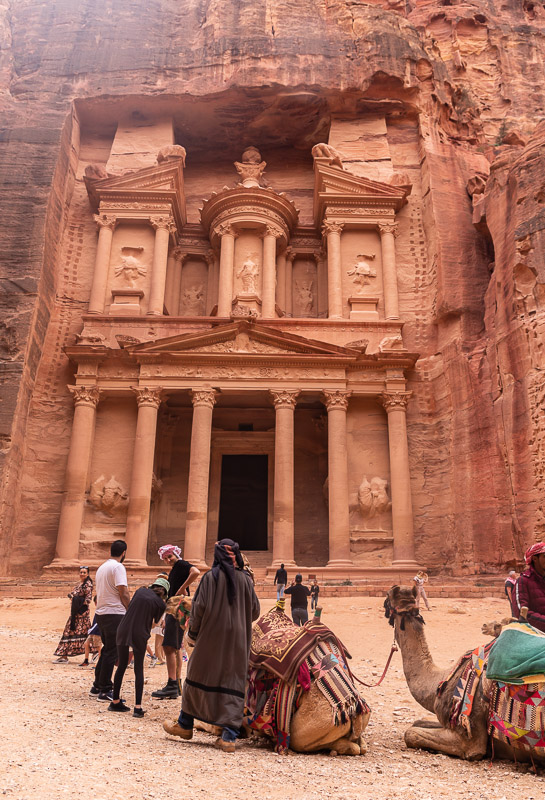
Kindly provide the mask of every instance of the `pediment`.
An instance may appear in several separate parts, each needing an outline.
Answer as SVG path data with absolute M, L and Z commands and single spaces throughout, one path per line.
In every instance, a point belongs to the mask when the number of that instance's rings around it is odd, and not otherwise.
M 127 348 L 131 354 L 138 358 L 154 356 L 160 357 L 205 356 L 224 355 L 234 357 L 309 356 L 329 358 L 353 359 L 358 355 L 359 351 L 309 339 L 243 320 L 220 326 L 204 332 L 178 335 L 153 342 L 147 342 Z

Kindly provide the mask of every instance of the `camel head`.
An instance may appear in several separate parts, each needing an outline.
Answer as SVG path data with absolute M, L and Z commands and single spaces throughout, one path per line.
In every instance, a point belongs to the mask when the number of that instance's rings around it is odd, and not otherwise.
M 504 618 L 500 622 L 496 621 L 489 623 L 485 623 L 482 625 L 481 632 L 485 635 L 491 636 L 497 638 L 500 634 L 503 628 L 504 627 L 514 621 L 517 621 L 512 618 Z
M 394 626 L 396 618 L 400 619 L 400 626 L 403 631 L 405 627 L 405 619 L 410 618 L 415 620 L 424 625 L 424 621 L 416 604 L 417 591 L 416 586 L 410 587 L 406 586 L 394 585 L 389 591 L 384 602 L 385 615 L 388 620 L 390 625 Z

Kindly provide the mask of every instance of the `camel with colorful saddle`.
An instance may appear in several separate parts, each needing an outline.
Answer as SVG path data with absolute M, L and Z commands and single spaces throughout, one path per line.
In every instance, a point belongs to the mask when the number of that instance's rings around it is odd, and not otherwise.
M 370 710 L 355 685 L 355 679 L 348 665 L 350 656 L 343 644 L 328 627 L 320 622 L 319 613 L 304 626 L 298 627 L 286 616 L 282 600 L 255 623 L 252 638 L 246 698 L 246 714 L 244 726 L 247 735 L 253 734 L 269 737 L 278 753 L 286 754 L 289 750 L 304 753 L 326 750 L 342 755 L 362 755 L 368 750 L 362 736 L 369 719 Z M 190 615 L 191 602 L 188 598 L 174 597 L 167 602 L 167 612 L 174 615 L 184 628 Z M 205 725 L 202 729 L 218 733 Z
M 404 672 L 410 692 L 417 702 L 438 718 L 418 720 L 404 733 L 407 747 L 426 749 L 470 760 L 482 759 L 488 751 L 498 757 L 517 761 L 545 759 L 545 635 L 523 621 L 507 624 L 496 639 L 463 655 L 452 669 L 440 669 L 435 665 L 424 634 L 424 621 L 416 604 L 416 588 L 395 585 L 388 593 L 385 602 L 385 614 L 394 629 L 396 641 L 401 651 Z

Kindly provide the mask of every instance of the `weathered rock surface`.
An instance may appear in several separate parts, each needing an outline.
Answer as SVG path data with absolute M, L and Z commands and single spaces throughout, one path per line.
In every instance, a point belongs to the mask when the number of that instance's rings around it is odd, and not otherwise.
M 526 543 L 545 532 L 541 500 L 545 442 L 543 364 L 545 147 L 545 12 L 540 2 L 384 2 L 366 3 L 342 0 L 159 2 L 141 9 L 133 2 L 104 0 L 74 4 L 0 0 L 0 186 L 2 267 L 0 305 L 0 422 L 3 570 L 28 571 L 28 547 L 36 570 L 52 557 L 70 427 L 69 368 L 61 348 L 74 340 L 87 294 L 76 265 L 93 257 L 84 251 L 82 226 L 69 228 L 70 204 L 86 202 L 77 165 L 107 162 L 116 122 L 124 114 L 164 111 L 174 117 L 177 139 L 197 160 L 220 140 L 224 150 L 240 156 L 241 130 L 246 144 L 275 148 L 288 144 L 303 148 L 325 140 L 333 117 L 358 119 L 381 112 L 387 118 L 387 134 L 375 137 L 378 154 L 385 139 L 396 171 L 409 174 L 414 188 L 410 238 L 400 249 L 400 294 L 406 346 L 422 355 L 412 376 L 413 399 L 408 412 L 418 559 L 432 568 L 466 571 L 494 569 L 520 555 Z

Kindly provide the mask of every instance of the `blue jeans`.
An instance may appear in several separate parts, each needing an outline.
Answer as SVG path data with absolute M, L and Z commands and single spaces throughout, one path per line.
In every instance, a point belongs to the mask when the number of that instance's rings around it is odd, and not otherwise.
M 227 742 L 234 742 L 238 737 L 240 729 L 236 729 L 228 726 L 223 726 L 221 739 Z M 194 716 L 184 713 L 182 709 L 178 719 L 178 723 L 183 729 L 192 730 L 194 725 Z
M 284 595 L 284 592 L 285 584 L 282 584 L 278 583 L 277 586 L 277 600 L 281 599 Z
M 317 608 L 318 600 L 318 595 L 314 595 L 311 599 L 311 609 L 313 609 Z

